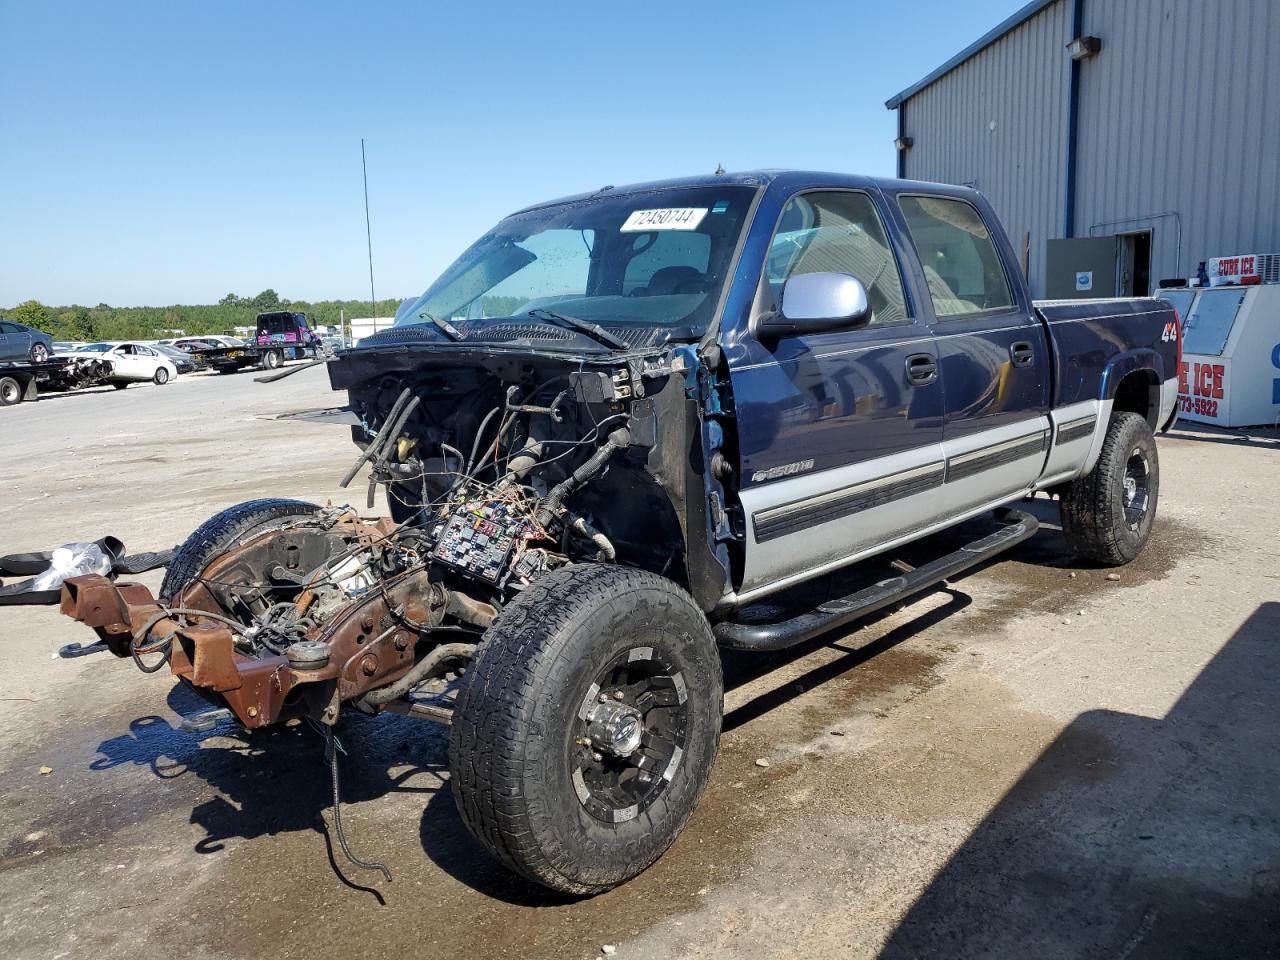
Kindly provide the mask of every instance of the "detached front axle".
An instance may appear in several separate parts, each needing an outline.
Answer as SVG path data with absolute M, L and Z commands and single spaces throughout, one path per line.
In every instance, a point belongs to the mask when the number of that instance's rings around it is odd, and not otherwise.
M 215 608 L 202 583 L 186 589 L 174 605 L 164 605 L 141 583 L 114 583 L 99 575 L 72 578 L 64 584 L 60 612 L 94 629 L 102 643 L 117 657 L 134 657 L 148 673 L 167 660 L 172 673 L 213 701 L 223 703 L 246 728 L 260 728 L 298 715 L 334 722 L 339 704 L 360 699 L 362 708 L 372 710 L 387 706 L 433 674 L 431 668 L 465 661 L 470 644 L 435 644 L 429 639 L 447 611 L 481 626 L 494 618 L 493 608 L 468 598 L 450 596 L 442 586 L 428 582 L 425 568 L 416 568 L 386 580 L 343 607 L 308 636 L 289 645 L 280 653 L 246 652 L 244 640 L 249 631 Z M 143 658 L 159 654 L 162 659 L 146 666 Z M 392 696 L 373 696 L 387 688 Z

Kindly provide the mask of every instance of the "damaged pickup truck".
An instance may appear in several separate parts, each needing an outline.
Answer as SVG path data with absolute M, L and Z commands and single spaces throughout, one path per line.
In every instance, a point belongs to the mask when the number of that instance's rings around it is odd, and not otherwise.
M 384 486 L 391 516 L 376 520 L 295 500 L 251 500 L 211 517 L 175 552 L 159 594 L 89 575 L 65 583 L 62 611 L 96 629 L 101 645 L 151 671 L 167 665 L 219 709 L 187 719 L 193 728 L 230 715 L 247 729 L 307 717 L 330 731 L 344 713 L 393 711 L 450 725 L 450 782 L 463 820 L 479 842 L 509 868 L 561 892 L 596 894 L 640 874 L 675 840 L 708 782 L 722 726 L 721 650 L 777 651 L 899 602 L 1032 536 L 1036 519 L 1007 506 L 1041 490 L 1059 498 L 1065 539 L 1084 559 L 1113 566 L 1133 560 L 1150 536 L 1160 478 L 1154 432 L 1173 417 L 1180 346 L 1178 317 L 1166 303 L 1147 299 L 1033 303 L 991 208 L 979 193 L 958 187 L 795 171 L 693 178 L 598 191 L 521 210 L 476 242 L 386 329 L 328 364 L 333 388 L 348 391 L 359 455 L 343 485 L 367 470 L 369 505 Z M 990 530 L 960 549 L 806 607 L 802 585 L 984 513 Z

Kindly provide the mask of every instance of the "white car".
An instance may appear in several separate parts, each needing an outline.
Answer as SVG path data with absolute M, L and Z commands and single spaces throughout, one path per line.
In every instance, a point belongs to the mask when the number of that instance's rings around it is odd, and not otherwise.
M 137 342 L 108 343 L 100 342 L 85 345 L 64 356 L 103 360 L 111 364 L 111 372 L 107 379 L 116 389 L 124 389 L 129 383 L 149 380 L 160 386 L 177 376 L 178 372 L 173 361 L 150 346 Z

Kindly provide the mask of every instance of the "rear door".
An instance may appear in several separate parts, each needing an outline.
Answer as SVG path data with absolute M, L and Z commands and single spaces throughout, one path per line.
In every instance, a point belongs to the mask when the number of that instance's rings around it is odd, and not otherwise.
M 944 438 L 946 472 L 943 499 L 948 515 L 956 516 L 1026 492 L 1043 471 L 1050 440 L 1048 347 L 1043 327 L 1026 298 L 1024 286 L 1008 273 L 1011 254 L 989 211 L 959 197 L 906 193 L 898 195 L 898 206 L 923 272 L 939 355 L 945 411 Z
M 135 368 L 140 376 L 153 377 L 156 370 L 163 365 L 160 354 L 151 347 L 143 345 L 134 345 L 134 356 Z
M 775 340 L 750 337 L 730 361 L 740 453 L 741 500 L 748 530 L 741 593 L 831 568 L 938 517 L 936 493 L 943 476 L 941 387 L 937 377 L 937 356 L 926 324 L 914 313 L 904 289 L 897 248 L 871 190 L 804 191 L 786 201 L 773 233 L 755 312 L 778 309 L 785 280 L 802 273 L 837 272 L 857 276 L 868 290 L 871 319 L 857 328 L 783 336 Z

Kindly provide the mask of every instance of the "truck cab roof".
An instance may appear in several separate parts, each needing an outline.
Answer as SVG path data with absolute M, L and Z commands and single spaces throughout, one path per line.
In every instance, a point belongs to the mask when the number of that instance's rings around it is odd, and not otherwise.
M 720 174 L 708 174 L 658 180 L 622 185 L 608 185 L 595 190 L 562 197 L 530 205 L 515 212 L 522 213 L 563 204 L 583 201 L 602 196 L 649 192 L 696 187 L 735 186 L 766 187 L 772 185 L 794 190 L 817 188 L 878 189 L 890 192 L 909 192 L 914 189 L 926 190 L 933 194 L 963 197 L 973 197 L 979 192 L 971 188 L 947 184 L 811 170 L 787 169 L 764 169 Z

